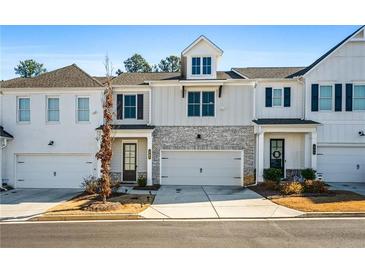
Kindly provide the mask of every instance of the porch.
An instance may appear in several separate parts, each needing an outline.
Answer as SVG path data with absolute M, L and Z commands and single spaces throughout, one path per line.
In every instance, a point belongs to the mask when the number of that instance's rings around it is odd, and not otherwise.
M 309 168 L 317 169 L 317 127 L 319 124 L 313 121 L 298 119 L 259 119 L 254 121 L 255 125 L 256 145 L 256 182 L 264 182 L 263 176 L 264 170 L 270 168 L 282 169 L 283 178 L 291 179 L 295 176 L 299 176 L 302 169 Z

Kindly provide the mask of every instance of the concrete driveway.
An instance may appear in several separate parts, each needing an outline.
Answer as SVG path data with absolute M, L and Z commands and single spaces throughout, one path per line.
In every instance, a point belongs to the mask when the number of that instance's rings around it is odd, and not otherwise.
M 16 189 L 9 191 L 0 193 L 0 221 L 15 220 L 26 220 L 44 212 L 48 209 L 71 198 L 82 191 L 79 189 L 49 189 L 44 188 L 40 189 Z
M 146 218 L 237 218 L 254 218 L 277 217 L 289 217 L 298 216 L 303 213 L 275 204 L 256 193 L 246 188 L 230 186 L 161 186 L 156 195 L 153 205 L 140 214 Z
M 331 189 L 343 190 L 348 191 L 354 192 L 362 195 L 365 196 L 365 182 L 361 183 L 335 183 L 327 182 L 325 183 L 329 184 Z

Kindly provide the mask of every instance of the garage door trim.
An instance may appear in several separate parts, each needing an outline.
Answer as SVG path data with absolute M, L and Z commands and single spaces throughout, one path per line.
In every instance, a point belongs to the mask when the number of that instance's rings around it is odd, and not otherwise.
M 230 149 L 223 150 L 211 149 L 161 149 L 160 152 L 159 158 L 160 162 L 159 171 L 159 181 L 161 185 L 162 179 L 162 156 L 163 152 L 240 152 L 241 158 L 240 163 L 241 161 L 240 168 L 240 178 L 241 186 L 243 186 L 244 170 L 244 150 L 242 150 L 236 149 L 238 150 Z

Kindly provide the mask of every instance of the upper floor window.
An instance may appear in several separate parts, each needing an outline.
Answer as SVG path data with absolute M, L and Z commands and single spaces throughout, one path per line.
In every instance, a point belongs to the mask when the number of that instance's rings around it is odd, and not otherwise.
M 203 74 L 208 75 L 212 74 L 211 73 L 211 57 L 203 57 Z
M 125 103 L 124 104 L 124 118 L 127 119 L 136 119 L 136 112 L 137 104 L 136 95 L 125 95 L 124 98 Z
M 48 97 L 47 100 L 47 121 L 50 122 L 58 122 L 59 120 L 59 98 L 55 97 Z
M 282 100 L 283 102 L 282 97 L 283 99 L 282 93 L 282 89 L 273 89 L 272 94 L 272 106 L 282 106 Z
M 88 122 L 90 119 L 90 112 L 89 101 L 89 97 L 78 97 L 77 100 L 77 120 L 80 122 Z
M 328 85 L 324 85 L 319 87 L 319 110 L 332 110 L 333 95 L 332 94 L 332 86 Z
M 215 115 L 215 92 L 213 91 L 191 91 L 193 92 L 188 92 L 188 117 L 201 117 L 199 116 L 207 117 L 211 117 Z
M 201 70 L 200 71 L 201 63 L 201 58 L 199 57 L 193 57 L 192 60 L 192 74 L 195 75 L 199 75 Z
M 365 110 L 365 85 L 354 85 L 353 102 L 353 110 Z
M 28 97 L 20 97 L 22 98 L 18 98 L 18 121 L 21 122 L 30 122 L 30 98 Z

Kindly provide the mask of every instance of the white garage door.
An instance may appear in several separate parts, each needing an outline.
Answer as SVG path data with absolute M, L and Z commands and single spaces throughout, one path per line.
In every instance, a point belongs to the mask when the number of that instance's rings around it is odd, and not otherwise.
M 242 151 L 161 151 L 161 185 L 234 185 L 241 186 L 242 162 Z
M 16 163 L 16 188 L 79 188 L 84 178 L 92 174 L 92 156 L 78 155 L 41 155 L 37 156 L 31 155 L 18 155 Z
M 318 150 L 317 167 L 318 171 L 317 172 L 322 174 L 324 180 L 330 182 L 365 182 L 365 147 L 319 147 Z

